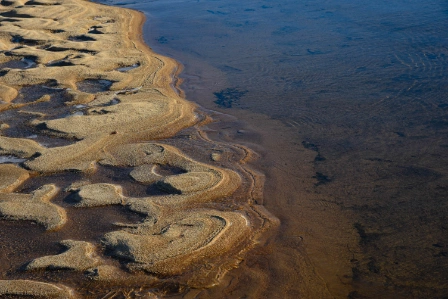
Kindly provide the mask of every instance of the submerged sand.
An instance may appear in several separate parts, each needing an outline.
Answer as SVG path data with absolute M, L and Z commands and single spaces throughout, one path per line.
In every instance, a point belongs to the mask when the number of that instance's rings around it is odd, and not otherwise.
M 80 0 L 50 1 L 2 1 L 0 16 L 0 154 L 25 159 L 21 164 L 0 164 L 0 215 L 4 220 L 16 222 L 25 228 L 23 221 L 37 224 L 44 228 L 43 237 L 65 229 L 64 235 L 71 236 L 66 224 L 79 220 L 69 218 L 73 209 L 91 209 L 114 205 L 122 207 L 125 213 L 138 214 L 140 221 L 123 223 L 111 218 L 114 229 L 93 240 L 84 240 L 82 235 L 74 235 L 72 239 L 59 240 L 63 250 L 50 255 L 37 257 L 31 252 L 28 263 L 1 270 L 0 295 L 63 298 L 88 295 L 98 282 L 106 294 L 121 288 L 154 290 L 164 284 L 179 285 L 178 289 L 209 287 L 218 284 L 226 272 L 238 266 L 247 251 L 256 245 L 277 220 L 256 202 L 261 197 L 262 176 L 248 167 L 247 163 L 255 154 L 243 146 L 211 142 L 199 125 L 212 121 L 198 107 L 182 98 L 171 84 L 172 73 L 178 69 L 176 62 L 152 52 L 141 42 L 140 29 L 143 19 L 141 14 L 130 10 L 105 6 Z M 100 169 L 125 170 L 130 173 L 118 179 L 101 175 Z M 69 173 L 77 173 L 89 179 L 62 182 L 56 178 Z M 133 194 L 128 183 L 150 190 L 143 194 Z M 55 270 L 70 273 L 53 276 L 47 274 Z M 21 186 L 27 184 L 36 188 L 23 190 Z M 90 281 L 87 289 L 82 281 Z M 66 200 L 54 202 L 54 197 Z M 38 249 L 43 244 L 32 244 Z M 23 136 L 25 130 L 31 136 Z

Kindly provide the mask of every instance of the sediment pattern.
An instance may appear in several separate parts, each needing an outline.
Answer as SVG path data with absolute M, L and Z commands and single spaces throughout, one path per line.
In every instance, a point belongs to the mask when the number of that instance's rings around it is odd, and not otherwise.
M 75 298 L 73 290 L 70 289 L 64 286 L 59 286 L 52 284 L 28 280 L 0 280 L 0 295 L 5 296 L 15 296 L 15 298 L 25 297 L 28 298 L 51 298 L 60 299 Z
M 74 219 L 69 216 L 85 210 L 116 206 L 132 221 L 123 223 L 113 217 L 109 220 L 111 227 L 99 237 L 83 241 L 81 235 L 60 241 L 65 251 L 38 257 L 31 254 L 27 262 L 11 270 L 0 269 L 5 280 L 0 281 L 0 295 L 57 298 L 68 298 L 77 294 L 88 297 L 85 284 L 100 283 L 107 292 L 123 289 L 145 288 L 154 290 L 154 284 L 174 283 L 187 287 L 203 288 L 217 284 L 227 271 L 237 266 L 246 251 L 253 247 L 267 230 L 276 224 L 276 219 L 256 203 L 262 186 L 262 177 L 246 165 L 253 155 L 250 150 L 241 146 L 211 142 L 199 127 L 211 120 L 193 104 L 179 96 L 170 79 L 178 67 L 174 61 L 151 52 L 141 41 L 139 34 L 143 18 L 138 12 L 78 0 L 50 1 L 2 1 L 0 11 L 0 156 L 14 158 L 4 161 L 17 164 L 0 164 L 0 215 L 4 221 L 14 221 L 26 229 L 28 223 L 37 223 L 45 229 L 43 237 L 61 230 L 64 236 L 71 236 Z M 49 282 L 45 272 L 68 271 L 80 278 L 73 280 L 61 275 Z M 186 151 L 201 157 L 200 161 L 190 158 Z M 108 171 L 122 174 L 117 177 L 103 175 Z M 46 243 L 34 245 L 45 249 Z M 34 281 L 39 274 L 41 282 Z
M 64 225 L 67 220 L 66 213 L 64 209 L 50 202 L 51 199 L 55 196 L 59 189 L 55 185 L 51 184 L 52 185 L 45 185 L 30 194 L 14 193 L 0 193 L 0 216 L 12 220 L 23 220 L 34 221 L 44 226 L 48 230 L 52 230 L 57 229 Z
M 40 269 L 57 270 L 59 269 L 66 270 L 82 271 L 93 267 L 99 264 L 99 259 L 94 256 L 95 249 L 93 245 L 90 243 L 82 241 L 65 240 L 59 243 L 68 249 L 60 254 L 52 256 L 46 256 L 35 259 L 28 264 L 25 269 L 28 270 Z

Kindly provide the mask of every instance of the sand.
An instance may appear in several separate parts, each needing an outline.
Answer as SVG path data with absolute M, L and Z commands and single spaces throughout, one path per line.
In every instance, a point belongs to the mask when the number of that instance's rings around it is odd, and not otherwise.
M 3 193 L 5 192 L 8 193 L 10 192 L 20 185 L 29 178 L 29 172 L 17 166 L 9 164 L 4 164 L 0 166 L 0 192 Z
M 42 225 L 48 230 L 56 230 L 65 224 L 67 220 L 66 212 L 63 208 L 50 202 L 51 198 L 55 196 L 59 189 L 54 185 L 45 185 L 29 194 L 17 193 L 0 193 L 0 216 L 9 220 L 21 220 L 32 221 Z
M 261 199 L 263 176 L 250 169 L 247 163 L 255 156 L 251 150 L 242 146 L 212 142 L 199 128 L 212 120 L 194 104 L 181 97 L 177 87 L 172 85 L 172 78 L 180 68 L 175 61 L 152 52 L 141 40 L 142 14 L 127 9 L 110 7 L 79 0 L 53 1 L 6 1 L 0 8 L 0 64 L 12 66 L 11 61 L 26 61 L 23 67 L 3 67 L 0 71 L 0 155 L 10 155 L 27 160 L 20 164 L 0 165 L 0 216 L 9 221 L 37 223 L 45 228 L 46 234 L 63 231 L 64 236 L 70 236 L 74 219 L 70 219 L 69 209 L 98 209 L 113 205 L 121 207 L 126 215 L 138 214 L 141 220 L 122 224 L 111 216 L 110 223 L 114 229 L 93 240 L 82 240 L 82 235 L 59 243 L 67 248 L 64 252 L 38 257 L 31 254 L 22 277 L 39 278 L 41 282 L 25 280 L 0 280 L 0 295 L 28 295 L 32 297 L 69 298 L 73 291 L 58 285 L 65 285 L 82 295 L 89 289 L 63 275 L 56 279 L 58 286 L 48 283 L 47 271 L 71 271 L 80 278 L 106 283 L 105 290 L 134 285 L 146 280 L 146 287 L 154 291 L 153 280 L 159 285 L 175 283 L 183 288 L 206 288 L 218 284 L 229 270 L 238 266 L 247 251 L 256 246 L 267 232 L 278 224 L 278 220 L 256 202 Z M 65 189 L 56 177 L 76 172 L 92 179 L 73 182 Z M 118 178 L 101 175 L 101 168 L 129 174 Z M 147 189 L 146 194 L 133 195 L 131 185 Z M 48 182 L 30 191 L 22 186 L 36 186 L 35 180 Z M 38 137 L 29 138 L 18 133 L 25 129 Z M 21 264 L 11 271 L 19 273 Z
M 59 243 L 65 247 L 66 247 L 66 251 L 60 254 L 52 256 L 46 256 L 35 259 L 26 265 L 25 269 L 28 271 L 36 269 L 43 269 L 56 270 L 61 269 L 65 270 L 82 271 L 92 268 L 101 262 L 94 254 L 95 250 L 94 246 L 90 243 L 82 241 L 64 240 Z
M 70 289 L 64 286 L 59 286 L 52 284 L 28 280 L 0 280 L 0 295 L 5 296 L 18 296 L 16 298 L 24 297 L 29 298 L 55 298 L 60 299 L 75 298 L 73 290 Z

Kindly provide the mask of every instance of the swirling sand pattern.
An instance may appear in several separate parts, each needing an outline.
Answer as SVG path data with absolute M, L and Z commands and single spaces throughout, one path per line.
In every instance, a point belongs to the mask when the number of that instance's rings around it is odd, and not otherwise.
M 0 165 L 0 215 L 6 220 L 41 224 L 49 232 L 63 229 L 72 220 L 66 209 L 99 207 L 118 205 L 127 208 L 128 213 L 137 213 L 143 217 L 138 223 L 116 223 L 118 227 L 92 242 L 69 240 L 60 240 L 66 251 L 32 259 L 12 271 L 28 270 L 0 283 L 0 295 L 65 298 L 90 291 L 62 275 L 48 283 L 47 271 L 69 271 L 95 282 L 110 283 L 109 290 L 141 284 L 153 289 L 152 282 L 161 283 L 165 280 L 189 287 L 207 287 L 217 284 L 227 271 L 237 266 L 244 253 L 255 245 L 265 231 L 278 221 L 254 201 L 254 195 L 259 193 L 261 178 L 245 165 L 250 150 L 235 146 L 246 155 L 240 161 L 220 162 L 216 152 L 212 157 L 217 166 L 193 160 L 173 145 L 162 144 L 161 139 L 172 137 L 186 128 L 210 143 L 196 125 L 209 119 L 198 111 L 196 106 L 180 97 L 171 83 L 172 73 L 178 70 L 176 62 L 151 52 L 141 41 L 138 29 L 143 22 L 142 15 L 136 12 L 77 0 L 59 1 L 3 1 L 0 7 L 0 63 L 2 68 L 0 74 L 0 154 L 25 159 L 23 163 L 16 165 Z M 63 189 L 71 205 L 49 200 L 63 197 L 57 183 L 47 183 L 36 189 L 21 189 L 21 185 L 59 173 L 77 172 L 95 176 L 99 167 L 131 168 L 128 179 L 138 185 L 155 187 L 159 193 L 142 197 L 125 195 L 124 181 L 104 181 L 93 183 L 73 180 L 71 187 Z M 24 129 L 34 133 L 25 139 L 20 132 Z M 171 172 L 161 171 L 163 167 L 177 170 Z M 13 279 L 20 276 L 30 280 Z

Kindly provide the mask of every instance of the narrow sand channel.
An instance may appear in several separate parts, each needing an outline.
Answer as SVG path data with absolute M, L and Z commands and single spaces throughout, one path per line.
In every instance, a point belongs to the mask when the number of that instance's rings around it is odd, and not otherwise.
M 263 177 L 248 165 L 257 155 L 244 146 L 212 141 L 200 127 L 214 121 L 198 107 L 179 96 L 171 81 L 179 67 L 175 61 L 152 52 L 141 40 L 142 15 L 137 12 L 78 0 L 54 1 L 2 1 L 0 8 L 0 98 L 0 153 L 6 163 L 0 164 L 0 239 L 0 296 L 13 298 L 24 296 L 52 298 L 150 298 L 218 285 L 228 271 L 237 267 L 247 252 L 265 239 L 279 223 L 262 205 Z

